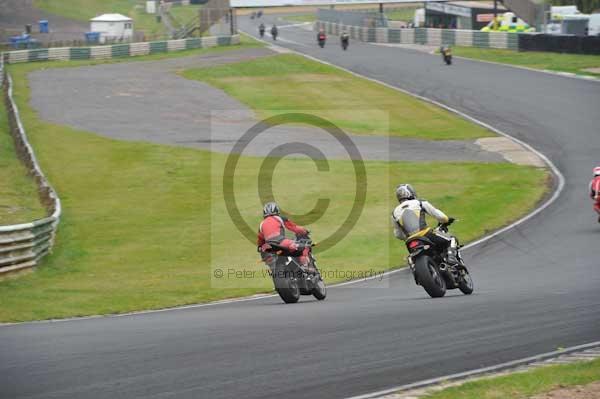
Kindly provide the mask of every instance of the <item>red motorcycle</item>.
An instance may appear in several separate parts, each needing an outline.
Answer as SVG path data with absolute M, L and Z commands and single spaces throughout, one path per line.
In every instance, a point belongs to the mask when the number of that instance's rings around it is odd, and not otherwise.
M 326 41 L 326 37 L 325 33 L 321 32 L 320 32 L 317 37 L 318 43 L 321 48 L 324 48 Z
M 271 249 L 261 253 L 263 262 L 269 267 L 271 276 L 273 280 L 275 289 L 281 298 L 286 303 L 297 303 L 301 295 L 312 295 L 318 300 L 325 300 L 327 293 L 327 289 L 323 280 L 317 267 L 316 260 L 312 253 L 312 249 L 315 245 L 309 237 L 296 237 L 296 241 L 299 246 L 298 253 L 290 254 L 286 248 L 270 243 Z M 308 265 L 302 265 L 297 256 L 305 248 L 310 248 Z

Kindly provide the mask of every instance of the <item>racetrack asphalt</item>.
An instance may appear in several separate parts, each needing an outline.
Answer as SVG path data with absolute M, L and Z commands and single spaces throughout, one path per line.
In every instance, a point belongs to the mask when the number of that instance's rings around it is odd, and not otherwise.
M 276 297 L 243 302 L 136 315 L 47 323 L 29 323 L 0 327 L 0 397 L 15 398 L 133 398 L 307 398 L 341 398 L 529 356 L 567 346 L 596 341 L 600 336 L 600 248 L 598 244 L 600 229 L 587 196 L 587 183 L 600 151 L 600 87 L 598 83 L 458 59 L 452 67 L 443 66 L 439 58 L 422 52 L 352 42 L 345 54 L 336 44 L 319 50 L 312 32 L 294 28 L 282 29 L 283 45 L 452 106 L 524 141 L 546 154 L 565 176 L 566 185 L 558 200 L 528 221 L 464 252 L 475 281 L 475 293 L 469 297 L 451 291 L 444 299 L 430 299 L 406 270 L 393 274 L 385 281 L 372 280 L 331 289 L 324 303 L 304 298 L 297 305 L 285 305 Z M 253 33 L 255 23 L 240 17 L 240 28 Z

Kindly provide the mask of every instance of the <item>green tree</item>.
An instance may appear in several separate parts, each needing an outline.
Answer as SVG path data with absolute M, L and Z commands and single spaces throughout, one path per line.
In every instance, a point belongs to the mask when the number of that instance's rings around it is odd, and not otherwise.
M 576 5 L 579 10 L 583 13 L 591 13 L 595 11 L 600 11 L 600 0 L 551 0 L 551 5 Z

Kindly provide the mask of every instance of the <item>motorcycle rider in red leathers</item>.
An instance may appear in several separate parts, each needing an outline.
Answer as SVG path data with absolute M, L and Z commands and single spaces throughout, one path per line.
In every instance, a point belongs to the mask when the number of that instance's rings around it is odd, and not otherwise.
M 285 229 L 290 230 L 298 236 L 307 236 L 309 233 L 308 229 L 298 225 L 285 217 L 280 215 L 280 207 L 274 202 L 270 202 L 264 205 L 263 212 L 263 220 L 259 227 L 257 242 L 258 250 L 264 254 L 274 249 L 271 244 L 284 248 L 291 256 L 297 256 L 302 266 L 307 266 L 309 262 L 310 247 L 301 248 L 296 241 L 285 237 Z
M 600 166 L 593 168 L 594 177 L 591 181 L 589 187 L 590 192 L 590 196 L 594 201 L 594 210 L 599 214 L 598 221 L 600 224 Z

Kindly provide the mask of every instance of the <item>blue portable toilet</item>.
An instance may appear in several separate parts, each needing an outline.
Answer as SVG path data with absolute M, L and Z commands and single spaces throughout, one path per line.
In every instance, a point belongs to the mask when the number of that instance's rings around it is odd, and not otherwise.
M 95 43 L 99 43 L 100 36 L 100 32 L 86 32 L 85 34 L 86 42 L 89 44 Z
M 40 20 L 39 23 L 39 32 L 42 33 L 49 33 L 49 24 L 48 20 Z

